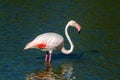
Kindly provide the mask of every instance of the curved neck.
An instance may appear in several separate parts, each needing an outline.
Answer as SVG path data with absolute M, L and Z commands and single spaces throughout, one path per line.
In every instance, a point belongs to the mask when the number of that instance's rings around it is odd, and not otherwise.
M 68 50 L 67 51 L 64 47 L 60 50 L 65 54 L 69 54 L 73 51 L 74 45 L 71 40 L 71 39 L 68 34 L 69 23 L 68 23 L 65 28 L 65 34 L 67 38 L 70 45 L 70 49 Z

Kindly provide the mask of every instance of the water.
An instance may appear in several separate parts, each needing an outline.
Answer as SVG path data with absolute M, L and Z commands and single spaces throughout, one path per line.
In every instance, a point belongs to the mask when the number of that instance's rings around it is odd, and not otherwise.
M 119 15 L 120 13 L 119 8 L 118 1 L 114 1 L 110 0 L 109 1 L 97 0 L 99 1 L 93 0 L 89 1 L 85 0 L 69 0 L 47 1 L 49 0 L 43 1 L 38 0 L 34 1 L 7 1 L 3 0 L 5 1 L 0 1 L 0 55 L 0 80 L 56 80 L 119 80 L 120 68 L 120 53 L 119 55 L 120 49 L 120 40 Z M 42 33 L 49 32 L 56 32 L 62 35 L 65 39 L 65 47 L 69 49 L 69 45 L 64 35 L 64 27 L 69 20 L 73 19 L 76 21 L 82 26 L 81 34 L 77 34 L 76 30 L 73 28 L 69 28 L 69 33 L 75 46 L 75 48 L 72 54 L 68 55 L 61 54 L 61 51 L 54 51 L 52 64 L 45 64 L 44 62 L 45 52 L 36 49 L 32 49 L 24 51 L 23 49 L 26 44 L 27 43 L 32 40 L 38 35 Z

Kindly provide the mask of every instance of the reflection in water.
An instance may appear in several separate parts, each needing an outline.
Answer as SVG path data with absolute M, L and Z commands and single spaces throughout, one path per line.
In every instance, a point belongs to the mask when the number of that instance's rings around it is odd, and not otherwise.
M 60 68 L 62 69 L 59 69 L 55 70 L 51 64 L 46 64 L 46 70 L 44 70 L 40 72 L 27 74 L 26 79 L 27 80 L 74 80 L 77 78 L 72 75 L 73 73 L 73 67 L 72 66 L 68 64 L 63 64 Z
M 71 65 L 67 64 L 63 65 L 62 66 L 62 71 L 63 79 L 66 79 L 71 80 L 76 78 L 72 76 L 73 71 L 73 67 Z

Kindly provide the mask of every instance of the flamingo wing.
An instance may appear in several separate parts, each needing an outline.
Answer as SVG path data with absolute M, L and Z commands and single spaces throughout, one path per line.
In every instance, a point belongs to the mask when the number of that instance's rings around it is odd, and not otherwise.
M 44 50 L 47 49 L 54 49 L 60 46 L 63 42 L 63 37 L 60 35 L 56 33 L 45 33 L 43 34 L 42 34 L 36 37 L 33 41 L 35 44 L 37 48 L 44 49 Z

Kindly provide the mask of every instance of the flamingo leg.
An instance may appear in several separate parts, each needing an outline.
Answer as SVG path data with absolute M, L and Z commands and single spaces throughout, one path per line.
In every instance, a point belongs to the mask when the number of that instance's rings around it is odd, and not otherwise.
M 49 55 L 49 64 L 51 62 L 52 58 L 52 52 L 50 52 Z
M 47 50 L 45 58 L 45 62 L 48 62 L 48 52 Z

